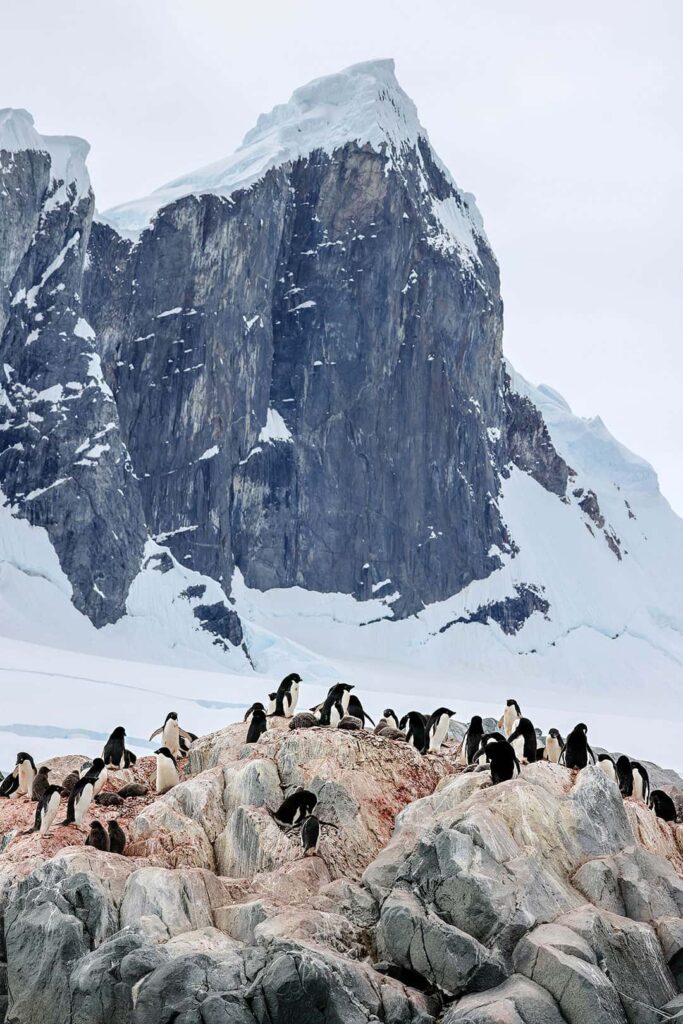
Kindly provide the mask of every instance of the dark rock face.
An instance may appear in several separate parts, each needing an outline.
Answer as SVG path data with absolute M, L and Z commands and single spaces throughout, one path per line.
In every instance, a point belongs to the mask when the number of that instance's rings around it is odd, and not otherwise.
M 513 635 L 519 631 L 530 616 L 536 611 L 547 614 L 551 605 L 542 595 L 539 588 L 533 585 L 515 585 L 516 597 L 509 597 L 503 600 L 489 603 L 481 606 L 474 612 L 466 616 L 462 616 L 446 624 L 440 630 L 441 634 L 456 624 L 477 622 L 483 624 L 495 621 L 506 634 Z

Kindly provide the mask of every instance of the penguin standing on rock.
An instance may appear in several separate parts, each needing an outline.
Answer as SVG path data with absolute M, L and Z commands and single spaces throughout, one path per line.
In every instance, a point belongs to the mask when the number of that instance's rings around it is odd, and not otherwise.
M 25 752 L 18 752 L 15 767 L 10 775 L 3 779 L 0 785 L 0 796 L 16 799 L 22 796 L 31 796 L 33 783 L 37 774 L 36 766 L 31 755 Z
M 536 762 L 537 746 L 537 738 L 534 726 L 530 719 L 522 717 L 518 719 L 512 732 L 508 738 L 508 742 L 513 746 L 518 760 L 522 762 L 531 763 Z
M 483 724 L 482 717 L 478 715 L 474 715 L 471 719 L 461 745 L 461 755 L 464 763 L 469 765 L 474 763 L 474 757 L 475 753 L 480 747 L 483 735 Z
M 650 790 L 650 785 L 648 772 L 642 764 L 635 761 L 631 761 L 631 765 L 633 782 L 633 797 L 644 802 L 648 801 Z
M 294 715 L 298 702 L 301 679 L 300 675 L 294 672 L 285 677 L 280 684 L 276 693 L 274 715 L 280 717 L 285 717 L 289 718 Z
M 617 779 L 616 768 L 614 760 L 610 754 L 598 754 L 598 765 L 611 781 L 616 783 Z
M 268 699 L 267 714 L 269 716 L 274 715 L 276 707 L 277 692 L 273 692 L 268 695 Z
M 264 706 L 262 702 L 254 702 L 251 706 L 246 712 L 243 719 L 244 723 L 248 723 L 251 719 L 252 714 L 257 710 L 266 712 Z
M 626 755 L 621 755 L 616 762 L 616 771 L 617 781 L 621 793 L 624 798 L 632 796 L 633 792 L 633 772 L 630 760 Z
M 124 726 L 120 726 L 115 728 L 109 737 L 104 747 L 102 755 L 105 766 L 117 769 L 123 769 L 126 765 L 125 739 L 126 733 Z
M 255 708 L 252 712 L 246 739 L 246 743 L 256 743 L 262 734 L 267 731 L 267 723 L 265 710 L 261 705 L 261 708 Z
M 415 711 L 411 711 L 402 717 L 399 723 L 399 728 L 406 731 L 406 739 L 409 745 L 411 745 L 421 753 L 424 753 L 427 747 L 428 739 L 425 717 L 422 713 Z
M 511 779 L 520 774 L 520 765 L 514 747 L 502 736 L 497 740 L 489 736 L 475 755 L 475 761 L 483 754 L 490 765 L 491 778 L 494 785 Z
M 121 855 L 123 855 L 126 844 L 126 837 L 124 831 L 115 819 L 110 819 L 107 826 L 108 831 L 109 847 L 110 852 Z
M 150 738 L 150 742 L 157 736 L 161 734 L 162 738 L 162 747 L 167 748 L 176 759 L 181 753 L 181 747 L 180 738 L 182 734 L 190 744 L 193 740 L 193 735 L 180 728 L 178 721 L 178 716 L 177 712 L 171 711 L 167 716 L 163 725 L 153 732 Z
M 559 763 L 564 741 L 559 731 L 555 728 L 551 728 L 548 733 L 544 749 L 543 759 L 552 763 Z
M 100 793 L 107 781 L 108 775 L 108 770 L 102 758 L 95 758 L 92 763 L 91 767 L 87 770 L 86 775 L 93 778 L 94 789 L 93 798 Z
M 110 848 L 108 832 L 99 821 L 95 820 L 91 822 L 89 834 L 85 841 L 85 846 L 90 846 L 104 852 L 109 852 Z
M 503 714 L 498 722 L 498 728 L 502 728 L 506 737 L 509 737 L 514 729 L 516 721 L 522 717 L 522 713 L 518 703 L 515 699 L 508 699 Z
M 596 759 L 587 739 L 587 726 L 583 723 L 578 723 L 569 734 L 562 752 L 560 762 L 570 769 L 583 769 L 588 765 L 589 754 L 595 764 Z
M 648 803 L 649 807 L 653 810 L 658 818 L 668 822 L 676 823 L 677 819 L 677 814 L 676 807 L 673 800 L 667 793 L 662 790 L 657 789 L 651 792 Z
M 268 811 L 278 824 L 288 826 L 297 824 L 312 813 L 317 803 L 317 797 L 315 793 L 304 789 L 299 789 L 283 800 L 276 812 Z
M 319 725 L 326 726 L 337 727 L 339 723 L 344 716 L 344 709 L 340 700 L 334 695 L 328 695 L 321 707 L 319 711 Z
M 428 749 L 431 751 L 439 751 L 447 736 L 451 717 L 456 713 L 446 707 L 441 707 L 432 713 L 428 720 L 426 729 L 428 741 Z
M 301 843 L 304 857 L 317 855 L 321 831 L 319 819 L 314 815 L 310 814 L 303 821 L 301 828 Z
M 342 709 L 341 717 L 347 714 L 351 697 L 351 692 L 354 688 L 353 684 L 337 683 L 332 686 L 328 691 L 325 701 L 310 709 L 314 712 L 321 712 L 327 703 L 333 705 L 339 702 Z
M 156 792 L 161 795 L 167 792 L 179 783 L 179 774 L 175 757 L 167 747 L 161 747 L 155 751 L 157 759 L 156 776 Z
M 97 780 L 97 774 L 91 775 L 86 774 L 74 785 L 69 796 L 66 819 L 59 824 L 68 825 L 74 824 L 80 825 L 94 798 L 94 787 Z
M 388 727 L 398 730 L 399 728 L 399 720 L 396 714 L 392 708 L 386 708 L 383 713 L 383 717 Z
M 62 787 L 55 785 L 49 785 L 40 799 L 36 811 L 33 831 L 45 835 L 53 823 L 59 810 L 62 791 Z
M 49 776 L 51 769 L 45 765 L 40 767 L 33 782 L 31 793 L 31 799 L 34 801 L 40 801 L 50 785 Z
M 375 727 L 375 723 L 369 715 L 365 711 L 359 698 L 352 694 L 350 694 L 346 712 L 346 714 L 361 720 L 362 727 L 365 727 L 366 719 Z

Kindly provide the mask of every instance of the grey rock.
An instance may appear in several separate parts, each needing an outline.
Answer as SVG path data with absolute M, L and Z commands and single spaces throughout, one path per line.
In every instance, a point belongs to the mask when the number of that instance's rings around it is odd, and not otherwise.
M 442 1024 L 459 1024 L 464 1021 L 468 1024 L 566 1024 L 556 1002 L 546 990 L 521 975 L 513 975 L 501 985 L 482 993 L 470 994 L 462 997 L 443 1017 Z

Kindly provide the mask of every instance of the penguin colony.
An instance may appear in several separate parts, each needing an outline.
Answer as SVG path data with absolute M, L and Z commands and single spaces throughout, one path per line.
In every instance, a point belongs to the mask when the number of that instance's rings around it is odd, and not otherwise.
M 543 745 L 531 720 L 524 716 L 516 699 L 508 699 L 495 731 L 485 732 L 482 716 L 473 715 L 459 748 L 458 761 L 469 771 L 488 770 L 494 786 L 520 775 L 523 765 L 543 759 L 576 771 L 596 763 L 619 788 L 622 796 L 644 801 L 661 820 L 676 823 L 677 809 L 671 797 L 662 790 L 651 791 L 647 768 L 625 755 L 595 754 L 588 741 L 588 727 L 579 722 L 565 739 L 555 727 L 549 730 Z M 333 684 L 324 700 L 308 710 L 297 711 L 302 679 L 295 671 L 284 678 L 275 692 L 268 694 L 267 702 L 256 702 L 245 712 L 246 743 L 256 743 L 268 729 L 268 718 L 288 718 L 290 730 L 318 727 L 360 731 L 371 725 L 377 738 L 408 743 L 423 755 L 438 753 L 446 742 L 454 710 L 441 706 L 429 715 L 411 709 L 400 717 L 389 707 L 376 724 L 348 683 Z M 44 837 L 56 821 L 64 799 L 67 816 L 57 824 L 80 827 L 93 802 L 102 807 L 120 807 L 126 799 L 147 795 L 148 787 L 140 782 L 123 785 L 116 793 L 102 791 L 112 773 L 132 766 L 137 756 L 126 747 L 126 729 L 121 725 L 114 729 L 103 747 L 102 756 L 86 762 L 56 785 L 51 783 L 49 765 L 37 768 L 31 754 L 19 751 L 13 771 L 0 781 L 0 798 L 32 800 L 37 804 L 33 828 L 22 834 L 38 833 Z M 303 857 L 317 854 L 324 829 L 339 827 L 316 816 L 317 795 L 300 787 L 286 797 L 278 808 L 268 810 L 275 823 L 286 832 L 298 831 Z M 196 735 L 182 728 L 173 710 L 150 736 L 150 742 L 159 736 L 161 745 L 156 749 L 156 792 L 163 795 L 180 782 L 179 760 L 186 755 Z M 127 837 L 115 817 L 104 824 L 97 820 L 91 822 L 85 844 L 99 850 L 123 855 Z

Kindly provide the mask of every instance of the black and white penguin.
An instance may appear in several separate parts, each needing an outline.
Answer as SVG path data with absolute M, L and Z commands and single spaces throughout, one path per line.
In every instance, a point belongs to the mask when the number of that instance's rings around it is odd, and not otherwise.
M 598 754 L 598 765 L 611 781 L 616 783 L 617 779 L 616 768 L 614 760 L 610 754 Z
M 256 743 L 262 734 L 267 731 L 267 722 L 265 710 L 263 707 L 259 708 L 255 708 L 252 712 L 246 739 L 246 743 Z
M 90 768 L 86 774 L 94 779 L 94 797 L 100 793 L 107 781 L 108 775 L 108 770 L 102 758 L 95 758 Z
M 648 772 L 640 762 L 631 761 L 631 765 L 633 782 L 632 796 L 647 803 L 650 791 L 650 785 Z
M 109 846 L 110 852 L 121 855 L 123 855 L 126 844 L 126 836 L 124 831 L 116 820 L 113 819 L 108 821 L 107 830 L 108 830 Z
M 246 723 L 250 721 L 252 715 L 255 710 L 260 710 L 265 712 L 265 708 L 262 702 L 254 702 L 249 709 L 245 713 L 243 721 Z
M 483 735 L 483 722 L 482 717 L 478 715 L 474 715 L 471 719 L 461 745 L 461 759 L 466 764 L 472 764 L 475 752 L 479 749 Z
M 383 717 L 390 728 L 399 729 L 399 721 L 398 717 L 393 709 L 388 708 L 383 711 Z
M 422 713 L 415 711 L 411 711 L 402 717 L 399 723 L 399 728 L 406 731 L 406 741 L 421 753 L 424 753 L 427 747 L 428 739 L 425 717 Z
M 312 712 L 305 711 L 298 713 L 292 717 L 289 723 L 289 729 L 293 730 L 301 728 L 310 728 L 318 726 L 320 723 L 318 717 Z
M 542 755 L 543 759 L 552 763 L 559 763 L 562 750 L 564 746 L 564 740 L 559 731 L 555 728 L 551 728 L 546 739 L 544 750 Z
M 125 767 L 126 760 L 125 755 L 125 740 L 126 732 L 124 726 L 119 726 L 114 729 L 108 739 L 103 749 L 102 758 L 106 766 L 116 769 L 121 769 Z
M 321 707 L 319 713 L 319 725 L 326 726 L 337 727 L 339 723 L 344 716 L 344 709 L 340 700 L 335 695 L 328 695 Z
M 508 738 L 514 729 L 516 721 L 522 717 L 522 713 L 518 703 L 515 699 L 508 699 L 503 714 L 497 723 L 499 728 L 502 728 Z
M 33 831 L 45 835 L 53 823 L 59 811 L 60 804 L 62 793 L 62 787 L 55 785 L 48 785 L 40 799 L 36 811 Z
M 94 787 L 97 780 L 97 775 L 85 775 L 77 781 L 70 792 L 67 808 L 67 817 L 61 824 L 68 825 L 73 824 L 80 825 L 86 813 L 94 799 Z
M 99 821 L 95 820 L 90 823 L 90 831 L 85 841 L 85 846 L 90 846 L 101 851 L 108 852 L 110 848 L 108 832 Z
M 32 785 L 31 794 L 31 800 L 39 802 L 44 794 L 50 786 L 49 776 L 51 769 L 44 765 L 39 768 Z
M 11 785 L 11 791 L 7 794 L 11 800 L 24 796 L 31 796 L 32 788 L 37 772 L 35 763 L 31 755 L 25 752 L 19 752 L 17 755 L 16 764 L 12 775 L 16 778 L 16 782 Z
M 537 745 L 537 738 L 534 726 L 530 719 L 521 716 L 517 721 L 513 730 L 508 739 L 515 751 L 517 758 L 520 762 L 534 763 L 536 759 Z
M 295 672 L 285 677 L 281 682 L 276 693 L 274 715 L 281 717 L 293 717 L 298 703 L 301 678 L 299 674 Z
M 270 811 L 271 816 L 280 824 L 290 826 L 296 824 L 311 814 L 317 803 L 317 796 L 312 792 L 304 789 L 300 789 L 285 798 L 279 808 L 274 812 Z
M 178 714 L 172 710 L 167 716 L 163 725 L 153 732 L 150 738 L 150 742 L 158 735 L 162 735 L 162 747 L 168 749 L 175 759 L 181 754 L 180 738 L 182 734 L 188 742 L 192 743 L 192 735 L 181 728 L 178 721 Z
M 311 709 L 315 712 L 321 710 L 326 703 L 331 702 L 339 702 L 342 707 L 342 716 L 347 713 L 351 696 L 351 692 L 354 688 L 354 684 L 338 683 L 330 687 L 324 702 Z
M 301 843 L 304 857 L 309 856 L 316 856 L 318 849 L 321 829 L 319 820 L 316 816 L 311 814 L 306 817 L 303 822 L 301 828 Z
M 568 736 L 561 755 L 560 763 L 571 769 L 582 769 L 586 767 L 590 756 L 595 765 L 596 759 L 587 739 L 588 727 L 583 723 L 578 723 Z
M 476 761 L 483 753 L 490 766 L 492 784 L 508 781 L 520 774 L 520 766 L 514 747 L 502 736 L 497 740 L 490 734 L 475 754 Z
M 191 744 L 198 738 L 196 734 L 188 732 L 182 731 L 181 730 L 179 738 L 181 756 L 185 756 L 188 754 Z
M 654 811 L 657 817 L 665 821 L 676 823 L 677 819 L 677 813 L 675 804 L 671 797 L 664 791 L 657 789 L 651 792 L 648 803 L 649 807 Z
M 451 717 L 456 713 L 446 707 L 441 707 L 432 713 L 427 722 L 426 732 L 427 734 L 427 746 L 430 751 L 439 751 L 447 736 Z
M 616 771 L 617 781 L 621 793 L 624 798 L 632 796 L 633 792 L 633 772 L 630 759 L 625 755 L 621 755 L 616 762 Z
M 157 759 L 156 768 L 156 791 L 159 795 L 165 793 L 178 784 L 179 780 L 179 775 L 176 760 L 169 748 L 164 746 L 156 750 L 155 753 Z
M 5 798 L 12 798 L 14 795 L 19 785 L 18 772 L 16 765 L 12 772 L 3 778 L 0 784 L 0 797 Z
M 361 702 L 358 697 L 353 694 L 350 694 L 346 710 L 346 714 L 361 720 L 362 727 L 365 727 L 366 719 L 374 726 L 376 724 L 373 720 L 365 711 Z

